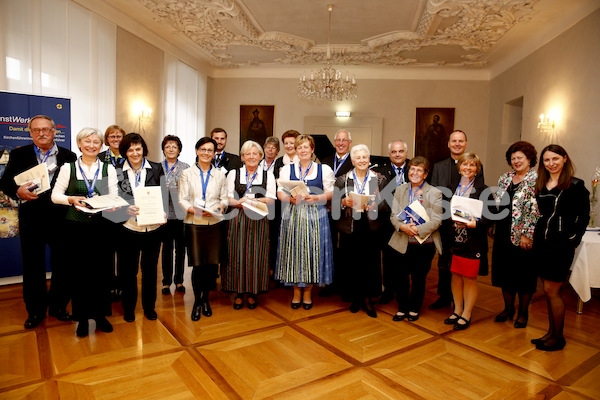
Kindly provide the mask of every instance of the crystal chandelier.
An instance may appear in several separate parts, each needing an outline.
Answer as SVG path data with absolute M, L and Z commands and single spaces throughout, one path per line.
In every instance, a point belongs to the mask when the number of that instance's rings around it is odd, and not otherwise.
M 357 85 L 355 77 L 350 78 L 348 71 L 344 79 L 341 72 L 330 65 L 331 54 L 330 47 L 331 17 L 333 5 L 328 4 L 329 19 L 327 53 L 327 66 L 319 70 L 315 73 L 311 71 L 310 79 L 307 79 L 305 71 L 300 77 L 298 87 L 298 97 L 314 100 L 351 100 L 357 97 Z

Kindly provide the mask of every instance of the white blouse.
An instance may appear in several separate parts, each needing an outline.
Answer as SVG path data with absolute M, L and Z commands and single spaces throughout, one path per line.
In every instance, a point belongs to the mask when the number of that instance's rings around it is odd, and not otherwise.
M 335 176 L 333 170 L 329 166 L 324 164 L 320 164 L 322 168 L 322 172 L 323 190 L 325 193 L 329 192 L 333 192 L 335 181 Z M 282 168 L 280 173 L 279 180 L 286 181 L 290 181 L 291 172 L 291 168 L 295 168 L 295 175 L 298 179 L 301 177 L 300 170 L 300 162 L 288 165 L 287 165 Z M 306 180 L 312 180 L 316 178 L 318 169 L 317 167 L 318 163 L 313 162 L 313 164 L 307 176 L 306 175 Z M 278 185 L 278 191 L 285 192 L 282 185 Z
M 274 176 L 271 172 L 267 172 L 267 181 L 265 197 L 276 199 L 276 184 Z M 227 182 L 228 196 L 232 198 L 237 198 L 237 194 L 235 190 L 235 170 L 231 170 L 227 176 Z M 263 183 L 263 169 L 257 167 L 257 173 L 256 177 L 252 183 L 252 186 L 261 186 Z M 240 175 L 240 184 L 247 184 L 246 175 L 246 169 L 244 165 L 243 167 L 237 170 Z

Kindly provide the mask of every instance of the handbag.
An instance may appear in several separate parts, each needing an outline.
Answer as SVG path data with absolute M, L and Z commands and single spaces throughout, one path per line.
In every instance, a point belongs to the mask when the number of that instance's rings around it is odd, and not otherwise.
M 452 257 L 450 271 L 468 277 L 477 277 L 479 273 L 480 263 L 480 259 L 473 259 L 460 256 L 453 254 Z

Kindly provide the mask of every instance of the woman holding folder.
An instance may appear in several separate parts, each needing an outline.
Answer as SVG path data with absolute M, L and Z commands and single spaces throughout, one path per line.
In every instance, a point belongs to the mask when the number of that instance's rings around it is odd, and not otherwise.
M 86 208 L 85 199 L 99 195 L 117 195 L 117 175 L 115 169 L 111 164 L 101 161 L 98 156 L 103 140 L 103 135 L 99 130 L 92 128 L 84 128 L 76 135 L 77 143 L 82 154 L 77 161 L 62 165 L 50 198 L 54 203 L 70 206 L 66 212 L 65 232 L 69 232 L 68 242 L 72 253 L 64 260 L 70 264 L 70 273 L 73 280 L 72 307 L 74 321 L 80 321 L 75 333 L 79 337 L 86 337 L 89 332 L 89 319 L 95 319 L 97 329 L 103 332 L 112 332 L 113 328 L 105 316 L 110 314 L 109 282 L 111 277 L 111 251 L 99 245 L 90 252 L 90 236 L 81 232 L 92 233 L 99 238 L 104 237 L 111 227 L 111 222 L 102 217 L 101 213 L 86 213 L 75 207 Z
M 257 294 L 268 290 L 269 276 L 269 222 L 265 214 L 252 211 L 256 209 L 266 213 L 268 205 L 273 204 L 276 197 L 276 186 L 274 174 L 258 167 L 263 155 L 263 151 L 260 145 L 256 142 L 248 140 L 244 143 L 240 151 L 240 156 L 245 165 L 240 168 L 230 171 L 227 178 L 229 202 L 229 206 L 236 208 L 235 217 L 229 222 L 228 243 L 228 263 L 222 276 L 222 290 L 236 293 L 233 308 L 239 311 L 244 305 L 244 294 L 247 294 L 247 307 L 254 310 L 257 306 Z
M 429 171 L 429 161 L 420 155 L 410 160 L 407 166 L 409 182 L 400 186 L 396 189 L 390 218 L 395 230 L 388 244 L 395 250 L 393 264 L 398 266 L 397 279 L 397 292 L 398 312 L 393 316 L 393 321 L 401 321 L 405 319 L 412 321 L 418 320 L 425 293 L 426 278 L 436 251 L 441 254 L 442 249 L 440 236 L 438 229 L 442 220 L 442 192 L 425 181 Z
M 488 221 L 484 217 L 479 220 L 472 216 L 462 215 L 467 222 L 453 221 L 454 231 L 454 243 L 452 249 L 451 271 L 452 275 L 452 292 L 454 303 L 454 312 L 443 322 L 448 325 L 454 325 L 454 330 L 463 330 L 469 327 L 471 320 L 471 314 L 478 294 L 477 281 L 477 275 L 488 275 L 488 259 L 487 254 L 488 250 L 487 231 Z M 480 200 L 481 193 L 488 187 L 483 184 L 477 185 L 475 177 L 481 171 L 482 165 L 478 156 L 473 153 L 465 153 L 457 160 L 457 165 L 461 178 L 453 196 L 465 197 Z
M 380 192 L 384 189 L 386 182 L 385 178 L 380 174 L 370 170 L 370 153 L 367 145 L 362 144 L 351 147 L 350 156 L 354 169 L 337 178 L 335 186 L 342 193 L 341 204 L 341 216 L 336 223 L 340 234 L 340 246 L 343 257 L 343 266 L 346 270 L 347 279 L 342 283 L 346 286 L 344 290 L 352 300 L 350 311 L 355 314 L 362 308 L 371 318 L 377 318 L 377 313 L 373 306 L 372 298 L 377 297 L 381 294 L 381 282 L 380 253 L 375 232 L 381 227 L 382 223 L 378 219 L 379 211 L 388 205 L 380 198 Z
M 130 205 L 127 209 L 128 220 L 123 224 L 121 246 L 122 268 L 120 275 L 122 286 L 122 295 L 121 299 L 124 312 L 124 321 L 129 322 L 135 321 L 135 311 L 138 295 L 137 272 L 140 264 L 142 275 L 142 308 L 147 319 L 156 320 L 155 304 L 157 295 L 157 267 L 160 250 L 160 233 L 158 229 L 161 223 L 156 223 L 147 225 L 137 222 L 140 209 L 137 205 Z M 161 186 L 161 178 L 164 179 L 164 173 L 161 165 L 147 160 L 148 148 L 142 136 L 136 133 L 129 133 L 124 137 L 119 146 L 120 152 L 126 160 L 116 171 L 119 178 L 119 195 L 129 202 L 134 204 L 134 192 L 140 188 Z M 163 193 L 163 208 L 168 204 L 166 196 L 167 192 L 165 187 Z M 162 223 L 166 223 L 166 214 Z
M 219 256 L 222 244 L 220 224 L 223 219 L 222 215 L 228 203 L 227 190 L 227 183 L 225 174 L 211 165 L 217 145 L 215 141 L 208 137 L 202 137 L 195 145 L 197 160 L 196 164 L 181 173 L 178 189 L 179 197 L 179 205 L 187 212 L 184 222 L 189 265 L 193 267 L 192 274 L 192 286 L 195 299 L 191 317 L 192 321 L 198 321 L 202 315 L 209 317 L 213 314 L 209 302 L 209 291 L 215 289 L 218 270 Z
M 331 284 L 333 270 L 333 258 L 331 237 L 327 211 L 325 204 L 332 198 L 335 179 L 333 171 L 329 166 L 316 163 L 312 161 L 315 145 L 314 139 L 308 135 L 301 135 L 296 138 L 295 145 L 296 152 L 299 158 L 298 162 L 284 166 L 280 172 L 277 196 L 282 203 L 282 217 L 275 278 L 294 288 L 291 309 L 303 308 L 309 310 L 313 307 L 311 290 L 313 285 Z M 308 193 L 296 193 L 292 195 L 283 182 L 303 184 L 308 188 Z

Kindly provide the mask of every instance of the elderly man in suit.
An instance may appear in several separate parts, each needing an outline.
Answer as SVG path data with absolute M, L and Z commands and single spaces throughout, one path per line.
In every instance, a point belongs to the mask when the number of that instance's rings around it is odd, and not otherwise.
M 467 146 L 467 136 L 462 130 L 455 130 L 450 134 L 448 142 L 448 148 L 450 149 L 451 157 L 435 163 L 432 171 L 431 184 L 444 192 L 444 199 L 449 201 L 460 180 L 460 174 L 456 166 L 458 160 L 466 150 Z M 452 276 L 450 271 L 451 255 L 451 249 L 454 242 L 454 232 L 450 218 L 445 218 L 439 230 L 441 235 L 443 251 L 438 260 L 438 284 L 437 291 L 439 298 L 428 307 L 432 309 L 438 309 L 450 306 L 452 302 L 451 281 Z M 483 169 L 483 165 L 481 170 L 476 176 L 475 186 L 484 185 Z
M 61 236 L 58 230 L 64 217 L 65 210 L 53 204 L 50 199 L 51 190 L 36 195 L 32 182 L 17 186 L 14 180 L 15 176 L 44 162 L 48 168 L 51 188 L 53 187 L 60 168 L 64 163 L 75 162 L 76 155 L 68 149 L 57 146 L 54 140 L 56 125 L 50 117 L 43 115 L 36 115 L 29 121 L 29 131 L 34 143 L 13 150 L 4 173 L 0 181 L 0 187 L 5 194 L 20 202 L 19 209 L 19 230 L 23 267 L 23 296 L 28 315 L 24 325 L 26 329 L 32 329 L 39 325 L 46 316 L 46 312 L 49 307 L 49 315 L 63 321 L 71 321 L 71 315 L 65 310 L 70 298 L 67 278 L 60 259 L 60 244 Z M 47 291 L 45 253 L 47 244 L 50 248 L 50 258 L 52 274 L 50 292 Z
M 224 151 L 227 143 L 227 132 L 221 128 L 215 128 L 211 131 L 210 136 L 217 144 L 217 148 L 212 163 L 215 167 L 226 173 L 231 170 L 241 168 L 242 164 L 240 157 L 237 155 L 230 153 Z
M 381 220 L 385 223 L 380 231 L 381 236 L 381 240 L 377 241 L 381 244 L 382 258 L 382 277 L 384 290 L 379 300 L 379 304 L 386 304 L 392 301 L 395 297 L 396 291 L 395 282 L 398 282 L 395 272 L 398 270 L 398 266 L 393 265 L 394 255 L 394 250 L 388 244 L 390 238 L 394 232 L 394 228 L 391 223 L 388 210 L 388 215 L 381 215 Z M 396 140 L 388 143 L 389 158 L 390 162 L 385 164 L 377 169 L 386 179 L 391 188 L 390 192 L 393 196 L 396 188 L 400 185 L 408 182 L 408 170 L 407 166 L 409 161 L 408 157 L 407 144 L 402 140 Z M 389 204 L 390 211 L 393 204 Z

